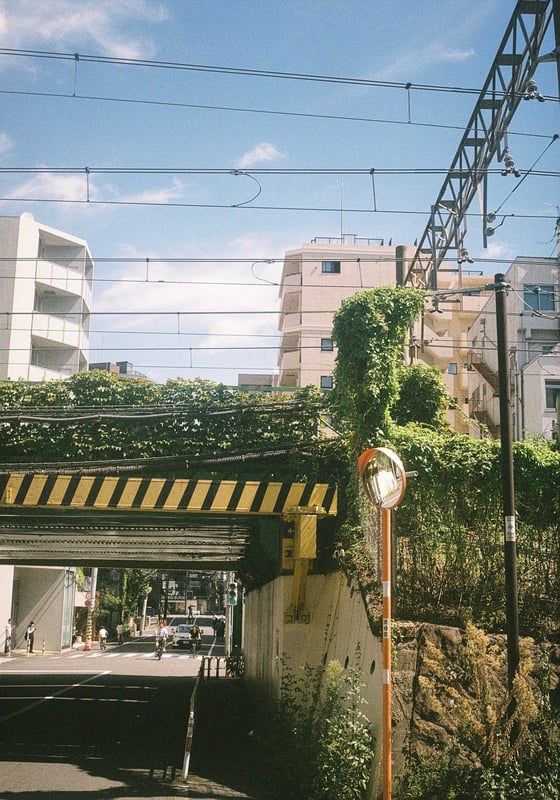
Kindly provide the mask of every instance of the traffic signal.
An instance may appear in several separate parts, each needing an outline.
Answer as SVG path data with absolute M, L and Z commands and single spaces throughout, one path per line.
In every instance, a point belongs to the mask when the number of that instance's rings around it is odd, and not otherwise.
M 237 594 L 238 590 L 237 583 L 231 582 L 228 589 L 228 605 L 234 606 L 237 605 Z

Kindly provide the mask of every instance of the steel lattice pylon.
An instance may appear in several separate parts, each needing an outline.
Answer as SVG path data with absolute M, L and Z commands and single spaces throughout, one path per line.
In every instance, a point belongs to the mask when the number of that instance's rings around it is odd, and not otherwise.
M 560 33 L 560 0 L 518 0 L 514 11 L 442 187 L 432 208 L 428 223 L 420 239 L 405 278 L 405 283 L 424 288 L 437 289 L 437 272 L 449 250 L 456 250 L 460 265 L 466 226 L 466 215 L 472 201 L 482 185 L 483 232 L 487 226 L 487 170 L 495 155 L 502 162 L 506 150 L 508 126 L 525 94 L 527 83 L 534 73 L 540 60 L 558 59 L 558 49 L 548 57 L 539 57 L 540 48 L 551 20 L 555 22 L 557 40 Z M 484 233 L 484 247 L 488 244 Z

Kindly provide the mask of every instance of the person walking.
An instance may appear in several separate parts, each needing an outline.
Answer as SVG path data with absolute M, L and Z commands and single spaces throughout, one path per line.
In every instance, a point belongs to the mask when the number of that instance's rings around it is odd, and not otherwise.
M 5 629 L 5 640 L 4 653 L 11 657 L 12 643 L 12 633 L 13 627 L 11 618 L 9 618 L 6 624 Z
M 116 627 L 118 644 L 123 644 L 124 626 L 122 622 L 119 622 Z
M 25 638 L 27 645 L 27 649 L 30 654 L 34 653 L 33 652 L 34 640 L 36 629 L 35 624 L 32 620 L 26 629 Z

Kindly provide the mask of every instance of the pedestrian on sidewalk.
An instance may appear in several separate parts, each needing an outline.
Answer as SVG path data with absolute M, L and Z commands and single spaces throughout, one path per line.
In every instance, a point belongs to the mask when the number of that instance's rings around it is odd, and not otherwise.
M 35 634 L 36 629 L 35 624 L 32 620 L 26 630 L 25 637 L 27 644 L 27 648 L 29 653 L 33 653 L 33 650 Z
M 9 618 L 6 624 L 5 629 L 5 640 L 4 653 L 11 656 L 12 644 L 12 631 L 13 627 L 11 618 Z

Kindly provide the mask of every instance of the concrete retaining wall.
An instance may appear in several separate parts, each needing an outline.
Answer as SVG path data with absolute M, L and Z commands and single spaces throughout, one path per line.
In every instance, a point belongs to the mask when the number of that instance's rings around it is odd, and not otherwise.
M 290 669 L 294 671 L 306 664 L 317 666 L 336 659 L 345 667 L 353 667 L 358 646 L 361 652 L 363 694 L 367 702 L 362 709 L 371 722 L 374 735 L 377 743 L 372 778 L 372 796 L 376 795 L 380 780 L 382 677 L 382 641 L 372 634 L 360 593 L 341 572 L 327 575 L 313 575 L 308 578 L 306 601 L 311 617 L 311 624 L 284 624 L 283 615 L 290 603 L 292 582 L 292 576 L 282 577 L 247 595 L 245 609 L 245 639 L 246 681 L 253 694 L 267 702 L 278 698 L 282 673 L 282 657 L 286 656 Z

